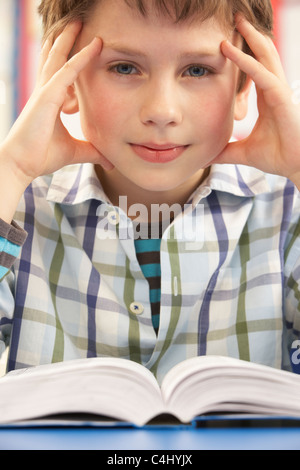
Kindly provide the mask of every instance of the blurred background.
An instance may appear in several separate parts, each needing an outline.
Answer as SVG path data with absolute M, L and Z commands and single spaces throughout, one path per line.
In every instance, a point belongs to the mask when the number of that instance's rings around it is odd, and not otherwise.
M 4 139 L 13 123 L 24 106 L 34 86 L 40 48 L 41 26 L 37 11 L 39 0 L 0 0 L 0 142 Z M 295 88 L 295 92 L 300 102 L 300 0 L 272 0 L 275 13 L 275 41 L 282 59 L 283 65 L 290 85 Z M 256 98 L 255 89 L 253 88 L 248 115 L 246 119 L 235 126 L 235 136 L 240 138 L 248 134 L 255 123 L 257 117 Z M 79 115 L 71 116 L 63 116 L 63 120 L 71 133 L 77 137 L 82 137 L 79 121 Z

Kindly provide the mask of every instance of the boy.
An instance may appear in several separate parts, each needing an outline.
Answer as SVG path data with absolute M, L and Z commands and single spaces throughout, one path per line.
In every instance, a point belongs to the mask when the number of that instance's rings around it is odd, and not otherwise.
M 93 356 L 119 356 L 140 362 L 154 372 L 159 381 L 172 366 L 188 357 L 204 354 L 226 355 L 291 370 L 290 351 L 292 343 L 299 335 L 299 204 L 300 172 L 300 110 L 294 103 L 277 53 L 271 39 L 272 12 L 269 0 L 197 0 L 142 1 L 126 0 L 62 1 L 42 0 L 40 8 L 44 21 L 46 39 L 42 51 L 38 82 L 31 99 L 0 149 L 0 197 L 1 233 L 0 309 L 1 345 L 10 345 L 8 369 Z M 259 118 L 251 135 L 242 142 L 230 142 L 234 120 L 246 116 L 251 79 L 255 82 L 258 96 Z M 180 207 L 181 211 L 153 239 L 138 235 L 137 209 L 146 208 L 147 223 L 163 223 L 163 213 L 152 218 L 152 207 Z M 69 113 L 80 112 L 85 141 L 75 141 L 61 124 L 60 110 Z M 183 227 L 194 227 L 195 218 L 199 221 L 193 238 Z

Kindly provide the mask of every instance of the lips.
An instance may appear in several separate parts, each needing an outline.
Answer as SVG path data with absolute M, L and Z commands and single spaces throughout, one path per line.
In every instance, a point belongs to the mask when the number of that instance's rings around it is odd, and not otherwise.
M 133 151 L 142 159 L 148 162 L 155 163 L 167 163 L 177 159 L 181 156 L 188 146 L 181 145 L 168 143 L 167 144 L 159 145 L 152 143 L 146 143 L 141 145 L 139 144 L 131 144 Z

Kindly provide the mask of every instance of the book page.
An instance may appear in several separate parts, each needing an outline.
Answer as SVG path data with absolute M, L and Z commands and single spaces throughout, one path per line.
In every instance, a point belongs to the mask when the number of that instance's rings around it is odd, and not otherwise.
M 162 394 L 167 406 L 178 418 L 184 422 L 190 421 L 198 415 L 213 412 L 228 412 L 259 413 L 294 416 L 300 416 L 299 394 L 300 390 L 300 377 L 292 373 L 257 364 L 226 357 L 208 356 L 203 356 L 186 360 L 173 368 L 167 375 L 162 385 Z
M 52 414 L 67 413 L 89 413 L 102 415 L 137 424 L 142 424 L 161 412 L 163 408 L 160 389 L 152 373 L 144 367 L 134 362 L 125 359 L 111 358 L 95 358 L 91 359 L 84 359 L 30 368 L 12 372 L 0 379 L 0 423 L 16 420 L 25 420 Z

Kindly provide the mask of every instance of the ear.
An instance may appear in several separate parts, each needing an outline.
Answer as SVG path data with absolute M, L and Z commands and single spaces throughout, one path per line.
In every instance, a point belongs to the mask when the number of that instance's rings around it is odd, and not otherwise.
M 64 103 L 62 109 L 63 113 L 68 114 L 73 114 L 78 112 L 79 110 L 78 99 L 76 94 L 75 87 L 76 86 L 72 85 L 68 87 L 67 92 Z
M 253 81 L 247 76 L 244 86 L 243 86 L 242 90 L 237 93 L 236 98 L 234 112 L 234 119 L 238 121 L 242 120 L 246 117 L 248 110 L 248 106 L 249 96 L 251 89 Z

